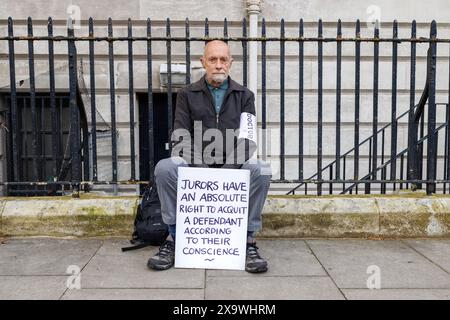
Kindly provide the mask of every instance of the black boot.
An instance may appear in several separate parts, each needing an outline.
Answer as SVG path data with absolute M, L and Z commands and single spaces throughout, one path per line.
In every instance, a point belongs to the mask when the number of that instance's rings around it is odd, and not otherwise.
M 258 252 L 258 248 L 255 243 L 247 243 L 246 258 L 246 263 L 245 270 L 250 273 L 260 273 L 265 272 L 268 270 L 268 266 L 267 261 L 260 256 Z
M 149 259 L 147 265 L 150 269 L 161 270 L 166 270 L 170 268 L 174 265 L 175 255 L 175 246 L 174 241 L 166 240 L 160 247 L 158 253 Z

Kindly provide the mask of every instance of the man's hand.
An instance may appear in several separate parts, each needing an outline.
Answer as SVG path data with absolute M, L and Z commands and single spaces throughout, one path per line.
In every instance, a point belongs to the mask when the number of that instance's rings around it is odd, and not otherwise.
M 243 164 L 235 164 L 228 163 L 224 164 L 221 168 L 224 169 L 240 169 L 242 165 Z
M 208 168 L 210 167 L 206 164 L 202 163 L 203 164 L 192 164 L 188 165 L 191 167 L 204 168 Z

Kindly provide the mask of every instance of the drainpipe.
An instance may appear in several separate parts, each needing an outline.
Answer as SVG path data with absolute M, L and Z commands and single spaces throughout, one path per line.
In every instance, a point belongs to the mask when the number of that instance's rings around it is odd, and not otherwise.
M 257 65 L 258 46 L 257 45 L 258 43 L 254 41 L 250 41 L 248 45 L 249 51 L 249 58 L 248 60 L 249 64 L 249 68 L 248 87 L 255 95 L 255 99 L 257 96 L 258 70 Z M 258 17 L 261 12 L 261 0 L 246 0 L 247 10 L 249 17 L 249 37 L 258 37 Z
M 249 67 L 248 84 L 248 88 L 254 93 L 255 97 L 255 111 L 257 111 L 258 94 L 257 90 L 258 80 L 258 43 L 255 41 L 250 41 L 248 44 L 249 52 L 248 50 L 249 55 L 248 62 Z M 261 0 L 246 0 L 247 11 L 249 18 L 249 37 L 258 37 L 258 18 L 261 11 Z M 255 152 L 252 158 L 256 159 L 258 152 Z

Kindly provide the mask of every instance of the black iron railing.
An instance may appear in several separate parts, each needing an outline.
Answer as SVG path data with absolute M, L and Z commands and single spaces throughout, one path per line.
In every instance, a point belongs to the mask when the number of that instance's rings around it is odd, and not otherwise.
M 279 37 L 267 37 L 267 22 L 261 20 L 261 37 L 247 37 L 247 20 L 241 22 L 241 36 L 229 36 L 229 22 L 225 19 L 223 23 L 223 37 L 210 37 L 210 22 L 205 19 L 203 36 L 191 36 L 189 19 L 184 22 L 185 36 L 172 36 L 172 22 L 165 20 L 165 36 L 152 36 L 152 20 L 145 21 L 146 36 L 133 36 L 133 22 L 128 19 L 126 36 L 114 36 L 112 19 L 107 21 L 107 37 L 94 34 L 94 20 L 88 19 L 88 35 L 77 35 L 70 26 L 64 36 L 53 34 L 53 20 L 48 18 L 48 36 L 33 36 L 33 23 L 30 17 L 27 22 L 27 35 L 14 35 L 13 20 L 8 18 L 8 36 L 1 36 L 0 40 L 8 43 L 8 54 L 10 84 L 8 100 L 7 125 L 7 145 L 8 177 L 1 184 L 13 189 L 19 186 L 34 186 L 35 190 L 43 187 L 50 195 L 59 190 L 56 186 L 69 186 L 77 195 L 82 185 L 87 192 L 90 185 L 145 184 L 153 180 L 153 169 L 156 161 L 153 147 L 155 140 L 154 98 L 155 85 L 152 80 L 154 59 L 152 49 L 155 42 L 166 43 L 165 61 L 167 65 L 167 137 L 171 137 L 174 106 L 172 76 L 172 43 L 183 43 L 185 52 L 176 51 L 177 56 L 183 55 L 186 68 L 185 85 L 191 82 L 191 43 L 219 39 L 242 44 L 242 79 L 238 79 L 246 86 L 248 82 L 248 41 L 260 42 L 261 80 L 260 94 L 261 98 L 261 157 L 279 164 L 271 182 L 276 183 L 297 183 L 290 193 L 301 192 L 322 195 L 324 185 L 333 194 L 333 185 L 342 185 L 342 192 L 359 193 L 358 186 L 364 185 L 364 193 L 372 193 L 374 185 L 379 185 L 383 193 L 390 184 L 390 190 L 405 186 L 419 189 L 424 182 L 428 193 L 437 192 L 436 185 L 442 185 L 441 191 L 446 192 L 450 179 L 449 143 L 450 139 L 448 104 L 445 119 L 436 119 L 436 83 L 437 47 L 450 44 L 450 39 L 437 38 L 437 22 L 431 22 L 430 37 L 417 37 L 415 20 L 411 25 L 411 37 L 398 38 L 398 24 L 394 20 L 391 38 L 380 38 L 379 26 L 375 25 L 372 37 L 361 37 L 360 21 L 356 21 L 354 36 L 343 36 L 341 20 L 337 24 L 336 37 L 325 37 L 321 19 L 317 24 L 317 36 L 311 37 L 305 36 L 303 19 L 298 22 L 298 36 L 286 36 L 284 19 L 280 21 Z M 96 94 L 95 43 L 108 43 L 111 155 L 112 180 L 98 180 L 98 166 Z M 130 150 L 130 176 L 128 180 L 119 180 L 117 147 L 115 61 L 114 45 L 119 42 L 127 43 Z M 149 176 L 136 176 L 135 113 L 134 45 L 137 41 L 146 44 L 147 78 L 146 91 L 148 158 Z M 45 136 L 51 134 L 52 150 L 50 155 L 43 154 L 40 133 L 44 130 L 37 120 L 34 43 L 48 42 L 49 101 L 51 130 L 44 131 Z M 31 150 L 25 163 L 31 168 L 31 174 L 24 176 L 23 171 L 21 113 L 18 109 L 18 95 L 24 93 L 16 86 L 15 43 L 25 41 L 28 45 L 29 88 L 28 93 L 31 122 Z M 70 158 L 62 157 L 61 119 L 58 120 L 57 93 L 55 86 L 55 42 L 67 43 L 67 50 L 69 86 L 67 92 L 70 109 L 68 139 Z M 354 86 L 352 90 L 354 101 L 353 148 L 347 152 L 342 149 L 343 80 L 342 53 L 344 43 L 354 44 Z M 324 46 L 335 46 L 336 72 L 335 91 L 335 137 L 324 140 Z M 371 46 L 373 50 L 372 99 L 372 135 L 361 140 L 361 45 Z M 380 129 L 379 113 L 380 48 L 381 43 L 392 44 L 391 97 L 391 121 Z M 305 179 L 305 107 L 305 91 L 317 94 L 316 119 L 317 142 L 315 155 L 316 173 Z M 298 119 L 292 119 L 286 108 L 286 43 L 298 43 L 298 87 L 294 92 L 298 94 Z M 267 119 L 269 108 L 267 98 L 269 89 L 267 85 L 268 65 L 267 47 L 269 43 L 279 43 L 279 107 L 279 119 Z M 410 44 L 410 99 L 409 110 L 398 117 L 397 87 L 398 75 L 398 44 Z M 91 126 L 89 130 L 78 83 L 77 59 L 79 43 L 88 43 L 89 87 L 85 92 L 89 97 Z M 297 163 L 297 178 L 287 178 L 287 154 L 286 120 L 298 123 L 298 151 L 294 157 Z M 419 44 L 428 48 L 426 87 L 416 109 L 416 49 Z M 305 44 L 316 44 L 317 87 L 311 90 L 305 87 Z M 268 123 L 279 123 L 279 153 L 268 153 Z M 408 114 L 408 148 L 399 151 L 398 120 Z M 444 129 L 445 140 L 443 154 L 444 164 L 442 172 L 437 172 L 438 147 L 437 143 L 440 130 Z M 51 179 L 41 174 L 39 158 L 47 158 L 53 163 Z M 334 160 L 327 164 L 323 151 L 324 143 L 335 145 Z M 385 151 L 385 131 L 390 128 L 390 149 Z M 361 166 L 362 157 L 370 162 L 366 169 Z M 368 144 L 368 153 L 361 154 L 362 146 Z M 350 161 L 353 166 L 353 173 L 346 169 Z M 70 170 L 70 175 L 57 175 Z M 389 158 L 385 163 L 385 154 L 388 150 Z M 435 123 L 445 123 L 437 128 Z M 323 175 L 329 170 L 329 178 Z M 424 135 L 425 121 L 428 126 Z M 424 141 L 427 149 L 424 156 Z M 308 184 L 315 186 L 308 190 Z

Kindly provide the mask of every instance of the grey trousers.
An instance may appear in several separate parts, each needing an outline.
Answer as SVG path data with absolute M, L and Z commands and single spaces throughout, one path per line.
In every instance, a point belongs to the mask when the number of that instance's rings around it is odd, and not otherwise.
M 177 191 L 178 167 L 188 167 L 187 161 L 180 157 L 171 157 L 159 161 L 155 168 L 155 179 L 161 204 L 161 210 L 164 223 L 171 225 L 176 224 L 176 211 Z M 248 212 L 248 231 L 259 231 L 262 227 L 261 215 L 265 200 L 269 189 L 271 176 L 271 169 L 268 163 L 260 160 L 250 159 L 242 165 L 241 170 L 250 170 L 249 208 Z

